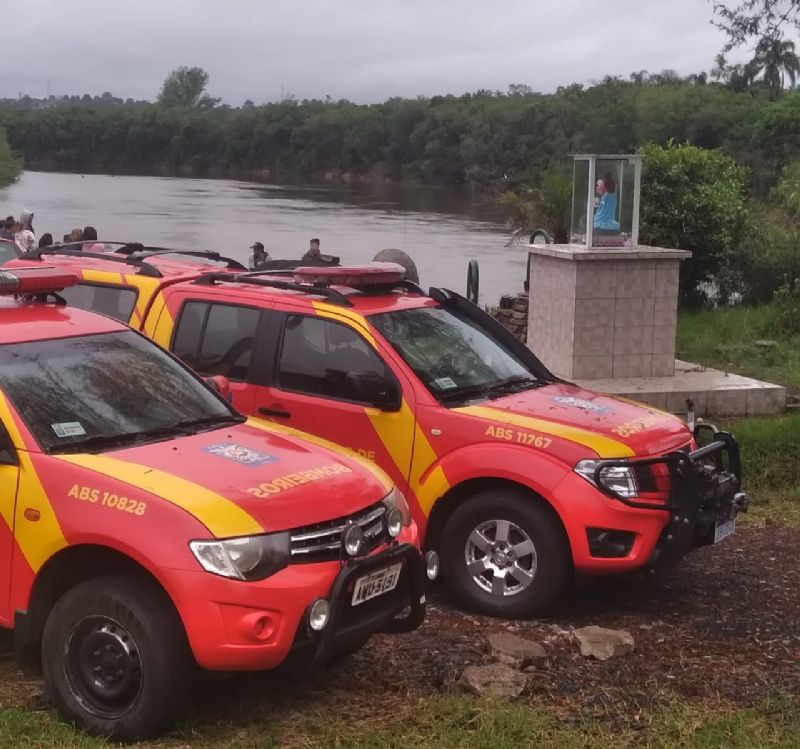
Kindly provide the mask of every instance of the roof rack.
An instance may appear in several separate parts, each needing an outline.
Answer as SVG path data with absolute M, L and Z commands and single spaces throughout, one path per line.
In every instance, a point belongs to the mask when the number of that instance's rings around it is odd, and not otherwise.
M 212 250 L 189 250 L 152 247 L 133 243 L 125 245 L 114 251 L 117 254 L 123 254 L 129 257 L 137 257 L 146 258 L 171 255 L 175 255 L 195 257 L 209 260 L 217 262 L 225 262 L 228 269 L 245 271 L 248 269 L 241 262 Z
M 91 258 L 137 267 L 136 274 L 148 277 L 162 278 L 163 274 L 154 266 L 146 262 L 146 258 L 138 258 L 134 256 L 120 256 L 113 252 L 103 253 L 86 252 L 80 249 L 73 249 L 65 247 L 51 246 L 32 250 L 23 254 L 20 259 L 25 259 L 41 261 L 43 255 Z
M 348 307 L 353 306 L 351 301 L 341 292 L 330 287 L 307 284 L 302 284 L 291 281 L 286 281 L 261 277 L 247 273 L 243 274 L 208 273 L 192 282 L 199 285 L 214 285 L 219 282 L 240 283 L 263 287 L 302 292 L 323 297 L 335 304 Z

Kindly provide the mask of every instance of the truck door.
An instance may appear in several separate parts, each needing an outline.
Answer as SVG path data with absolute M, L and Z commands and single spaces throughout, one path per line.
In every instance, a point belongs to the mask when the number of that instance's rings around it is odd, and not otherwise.
M 275 311 L 268 340 L 269 351 L 264 354 L 272 362 L 272 372 L 268 373 L 269 386 L 255 388 L 255 406 L 257 415 L 322 437 L 346 447 L 375 462 L 389 474 L 400 489 L 407 492 L 413 450 L 415 425 L 413 389 L 405 377 L 394 373 L 368 330 L 350 318 L 284 309 Z M 360 385 L 382 380 L 398 393 L 397 404 L 392 407 L 375 407 Z
M 255 358 L 256 343 L 265 331 L 269 312 L 242 302 L 234 304 L 217 297 L 204 297 L 202 292 L 178 290 L 172 293 L 167 292 L 166 304 L 160 294 L 149 314 L 159 316 L 155 324 L 146 323 L 145 330 L 156 342 L 170 350 L 187 365 L 203 376 L 223 375 L 228 378 L 234 406 L 244 414 L 254 414 L 254 396 L 253 387 L 259 376 Z
M 14 448 L 5 428 L 0 421 L 0 624 L 6 627 L 12 626 L 13 614 L 10 610 L 10 594 L 12 553 L 14 546 L 14 522 L 19 474 L 19 469 Z

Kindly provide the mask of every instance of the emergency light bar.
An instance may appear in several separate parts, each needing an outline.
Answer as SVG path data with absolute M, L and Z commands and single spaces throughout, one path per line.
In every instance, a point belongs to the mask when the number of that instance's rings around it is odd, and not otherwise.
M 380 286 L 391 286 L 404 280 L 406 273 L 405 269 L 397 263 L 383 262 L 372 262 L 361 266 L 339 267 L 299 267 L 294 270 L 294 282 L 316 285 L 335 285 L 358 289 Z
M 79 277 L 73 273 L 55 268 L 37 268 L 15 268 L 13 272 L 6 270 L 0 270 L 0 296 L 53 293 L 78 284 Z

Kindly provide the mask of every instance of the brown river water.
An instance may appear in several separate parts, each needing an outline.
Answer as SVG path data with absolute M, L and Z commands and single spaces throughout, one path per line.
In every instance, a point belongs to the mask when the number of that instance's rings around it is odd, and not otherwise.
M 30 172 L 25 172 L 17 183 L 0 191 L 0 213 L 2 217 L 28 209 L 35 212 L 34 226 L 37 236 L 49 231 L 57 241 L 74 227 L 95 226 L 101 240 L 136 241 L 152 245 L 190 249 L 214 249 L 244 261 L 250 255 L 249 247 L 256 241 L 263 242 L 273 258 L 298 258 L 307 250 L 309 238 L 320 237 L 323 252 L 338 255 L 347 263 L 368 261 L 381 249 L 393 247 L 405 250 L 416 261 L 423 286 L 441 286 L 465 293 L 468 261 L 475 258 L 480 263 L 480 303 L 494 305 L 502 294 L 521 292 L 526 256 L 520 244 L 507 245 L 510 237 L 491 198 L 453 190 L 400 185 L 325 184 L 259 184 L 240 181 Z

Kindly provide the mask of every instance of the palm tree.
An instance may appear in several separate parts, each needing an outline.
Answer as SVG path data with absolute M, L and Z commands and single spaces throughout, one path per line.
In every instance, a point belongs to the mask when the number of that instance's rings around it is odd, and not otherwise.
M 787 77 L 793 87 L 800 72 L 800 59 L 795 51 L 795 43 L 775 36 L 769 36 L 761 39 L 756 47 L 754 59 L 746 66 L 754 77 L 761 72 L 763 80 L 770 92 L 770 97 L 774 99 L 778 98 L 785 85 L 785 81 Z

